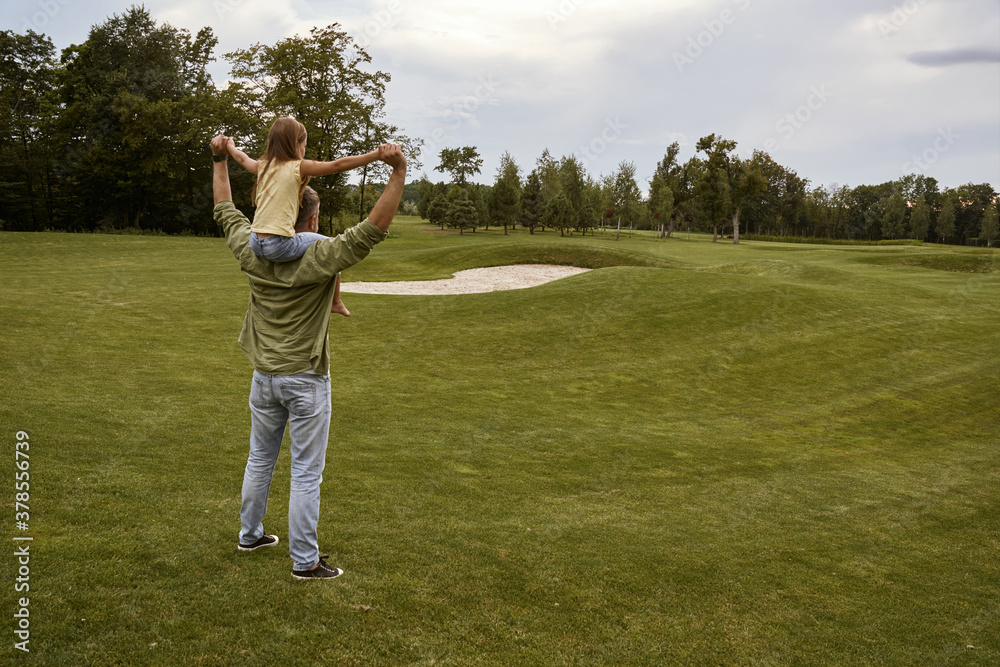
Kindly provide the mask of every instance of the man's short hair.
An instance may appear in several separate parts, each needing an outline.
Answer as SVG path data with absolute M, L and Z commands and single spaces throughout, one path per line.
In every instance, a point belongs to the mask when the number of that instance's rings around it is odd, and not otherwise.
M 303 231 L 306 225 L 313 216 L 318 213 L 320 202 L 317 192 L 311 186 L 306 186 L 303 192 L 298 215 L 295 225 L 295 231 Z

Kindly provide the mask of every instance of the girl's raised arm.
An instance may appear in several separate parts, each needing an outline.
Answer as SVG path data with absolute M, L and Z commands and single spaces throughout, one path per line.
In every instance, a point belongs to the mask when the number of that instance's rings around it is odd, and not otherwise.
M 227 145 L 229 154 L 250 173 L 256 174 L 258 169 L 258 161 L 251 158 L 243 152 L 238 149 L 230 137 Z
M 302 160 L 300 166 L 300 176 L 323 176 L 347 171 L 364 166 L 381 158 L 379 149 L 365 154 L 340 158 L 334 161 L 322 162 L 310 160 Z

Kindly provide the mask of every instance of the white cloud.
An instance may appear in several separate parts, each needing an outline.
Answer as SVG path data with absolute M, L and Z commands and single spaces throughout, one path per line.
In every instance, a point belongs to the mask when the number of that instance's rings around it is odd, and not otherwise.
M 963 140 L 931 167 L 944 184 L 989 180 L 1000 189 L 1000 79 L 996 63 L 968 63 L 970 53 L 1000 51 L 1000 9 L 995 0 L 903 0 L 875 5 L 868 0 L 846 0 L 836 3 L 746 0 L 511 0 L 490 4 L 457 0 L 356 0 L 332 4 L 293 0 L 149 0 L 144 4 L 156 18 L 193 31 L 210 25 L 220 41 L 212 74 L 220 82 L 229 70 L 221 54 L 256 42 L 269 43 L 338 21 L 370 49 L 374 66 L 393 75 L 387 90 L 388 120 L 410 135 L 434 141 L 424 157 L 428 172 L 436 163 L 436 153 L 444 146 L 477 145 L 485 159 L 483 181 L 490 180 L 501 153 L 509 150 L 522 167 L 530 167 L 545 147 L 558 156 L 597 146 L 609 119 L 627 126 L 586 163 L 593 175 L 612 171 L 622 159 L 637 162 L 641 179 L 648 179 L 670 142 L 680 140 L 685 160 L 697 139 L 713 132 L 739 141 L 739 152 L 746 155 L 772 138 L 781 144 L 774 157 L 817 183 L 879 182 L 897 177 L 900 167 L 944 126 L 963 133 Z M 46 27 L 59 48 L 84 41 L 88 27 L 123 7 L 99 0 L 92 3 L 68 2 Z M 39 0 L 13 0 L 3 27 L 20 30 L 20 16 L 33 12 Z M 686 51 L 694 41 L 698 55 L 680 69 L 674 55 Z M 821 104 L 809 105 L 813 87 L 825 87 L 833 94 Z M 238 5 L 232 13 L 219 9 L 218 4 Z M 493 90 L 483 95 L 482 81 L 491 81 Z

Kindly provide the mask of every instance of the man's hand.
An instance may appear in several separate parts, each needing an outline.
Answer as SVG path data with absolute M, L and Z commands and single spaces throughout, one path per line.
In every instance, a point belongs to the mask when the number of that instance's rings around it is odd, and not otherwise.
M 392 153 L 394 149 L 398 149 L 399 146 L 390 143 L 386 143 L 379 146 L 376 152 L 377 156 L 377 160 L 385 162 L 387 157 Z
M 401 146 L 393 144 L 386 144 L 380 147 L 380 159 L 394 170 L 399 169 L 405 170 L 407 164 L 406 159 L 402 152 Z
M 227 155 L 229 152 L 229 144 L 233 141 L 226 136 L 220 134 L 213 138 L 210 143 L 211 150 L 214 154 L 223 155 Z

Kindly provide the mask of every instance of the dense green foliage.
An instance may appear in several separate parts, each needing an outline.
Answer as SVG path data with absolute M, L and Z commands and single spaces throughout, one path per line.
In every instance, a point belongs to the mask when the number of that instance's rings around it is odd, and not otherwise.
M 603 268 L 534 289 L 439 298 L 343 294 L 354 316 L 332 322 L 334 417 L 319 527 L 320 546 L 346 574 L 334 582 L 295 582 L 286 550 L 289 454 L 280 457 L 265 526 L 283 539 L 278 548 L 250 554 L 237 552 L 239 492 L 248 444 L 250 368 L 235 343 L 247 304 L 247 283 L 221 239 L 0 232 L 0 299 L 4 306 L 0 416 L 8 435 L 27 430 L 31 444 L 31 654 L 16 661 L 52 665 L 512 665 L 996 665 L 1000 660 L 997 602 L 1000 467 L 997 332 L 1000 328 L 1000 251 L 939 246 L 899 247 L 816 246 L 746 242 L 736 246 L 643 233 L 615 242 L 611 233 L 563 238 L 553 231 L 443 234 L 434 226 L 401 220 L 368 259 L 344 274 L 344 280 L 439 279 L 458 269 L 515 262 L 562 262 Z M 16 535 L 11 510 L 0 518 L 5 535 Z M 14 610 L 12 578 L 2 599 Z
M 440 164 L 434 170 L 450 173 L 456 183 L 462 186 L 466 185 L 468 178 L 480 172 L 483 161 L 475 147 L 467 146 L 460 148 L 452 149 L 448 148 L 442 149 L 439 154 Z
M 0 31 L 0 116 L 0 228 L 8 230 L 161 230 L 168 233 L 216 234 L 216 227 L 204 213 L 212 206 L 207 141 L 220 130 L 233 136 L 244 151 L 260 155 L 269 124 L 279 115 L 295 115 L 309 131 L 307 157 L 322 160 L 368 151 L 386 141 L 401 143 L 415 169 L 422 140 L 406 136 L 385 117 L 385 91 L 391 75 L 374 67 L 368 52 L 337 24 L 312 28 L 309 34 L 253 45 L 223 55 L 231 64 L 230 83 L 220 90 L 206 72 L 217 42 L 209 27 L 193 34 L 168 24 L 157 24 L 144 7 L 134 7 L 93 27 L 84 43 L 63 49 L 60 58 L 47 36 Z M 878 185 L 811 187 L 808 179 L 779 164 L 759 149 L 749 159 L 736 155 L 737 142 L 714 134 L 699 139 L 689 160 L 680 162 L 680 145 L 670 145 L 647 185 L 636 182 L 637 164 L 625 160 L 610 174 L 590 175 L 582 158 L 572 155 L 556 158 L 545 148 L 530 172 L 523 174 L 512 156 L 505 153 L 492 188 L 470 182 L 484 165 L 476 145 L 440 149 L 438 171 L 451 174 L 451 184 L 465 188 L 478 213 L 460 229 L 521 224 L 532 230 L 554 220 L 561 231 L 585 232 L 609 222 L 630 229 L 658 229 L 668 238 L 679 228 L 739 237 L 741 230 L 760 236 L 793 236 L 872 241 L 902 239 L 989 245 L 998 235 L 993 226 L 997 196 L 990 184 L 969 184 L 942 190 L 934 177 L 912 174 Z M 369 185 L 378 188 L 387 171 L 377 163 L 361 169 L 359 194 L 343 174 L 315 180 L 321 199 L 321 231 L 332 232 L 365 212 Z M 444 210 L 431 210 L 432 198 L 447 194 L 449 183 L 432 184 L 425 178 L 409 185 L 407 210 L 444 225 Z M 253 176 L 235 169 L 232 186 L 237 205 L 246 208 Z
M 672 143 L 650 180 L 648 197 L 644 199 L 636 179 L 636 164 L 624 160 L 613 173 L 594 180 L 574 155 L 555 160 L 546 149 L 537 160 L 535 168 L 522 179 L 520 168 L 508 152 L 503 155 L 492 188 L 498 195 L 486 194 L 487 210 L 477 223 L 482 226 L 520 224 L 531 230 L 548 225 L 546 214 L 562 194 L 569 200 L 573 223 L 559 222 L 559 230 L 575 229 L 582 232 L 608 222 L 630 228 L 657 229 L 667 238 L 678 228 L 729 235 L 737 242 L 742 229 L 758 238 L 804 237 L 873 242 L 897 239 L 988 245 L 997 235 L 990 226 L 999 202 L 990 184 L 969 184 L 942 192 L 934 178 L 914 174 L 877 186 L 809 188 L 809 182 L 758 149 L 749 160 L 735 155 L 736 142 L 711 135 L 698 140 L 697 154 L 683 164 L 678 161 L 680 146 Z M 417 211 L 426 218 L 434 198 L 446 194 L 450 185 L 430 182 L 425 176 L 421 181 Z M 453 186 L 466 187 L 456 176 Z
M 0 52 L 4 53 L 0 95 L 6 112 L 0 132 L 0 225 L 7 230 L 57 230 L 90 231 L 102 229 L 162 230 L 169 233 L 216 234 L 216 227 L 209 214 L 212 202 L 209 139 L 221 130 L 236 139 L 242 149 L 259 156 L 271 122 L 278 116 L 292 114 L 305 124 L 310 134 L 306 157 L 323 160 L 365 152 L 388 140 L 401 143 L 412 156 L 419 145 L 384 120 L 384 93 L 389 74 L 370 70 L 370 56 L 336 25 L 313 29 L 308 36 L 283 39 L 273 46 L 257 44 L 225 55 L 232 64 L 232 80 L 226 90 L 215 87 L 206 69 L 217 41 L 209 27 L 193 36 L 186 30 L 154 22 L 145 8 L 134 7 L 92 28 L 85 43 L 64 49 L 58 62 L 49 38 L 30 31 L 25 35 L 0 32 Z M 330 231 L 333 219 L 348 206 L 349 189 L 343 174 L 315 181 L 323 203 L 321 228 Z M 233 171 L 233 191 L 237 204 L 246 207 L 253 177 L 239 169 Z M 384 174 L 372 166 L 370 177 L 379 180 Z
M 462 234 L 466 228 L 474 228 L 479 217 L 475 205 L 468 195 L 468 190 L 464 188 L 455 188 L 457 194 L 452 202 L 451 201 L 445 214 L 445 221 L 449 226 L 459 229 Z
M 497 171 L 496 181 L 489 194 L 488 209 L 491 219 L 498 225 L 503 227 L 506 235 L 507 228 L 515 226 L 521 217 L 522 197 L 522 187 L 520 181 L 520 171 L 512 156 L 508 153 L 504 153 Z M 425 192 L 428 190 L 425 185 Z

